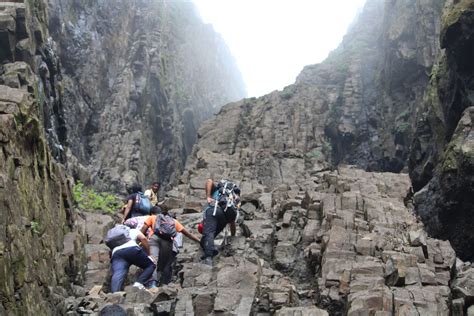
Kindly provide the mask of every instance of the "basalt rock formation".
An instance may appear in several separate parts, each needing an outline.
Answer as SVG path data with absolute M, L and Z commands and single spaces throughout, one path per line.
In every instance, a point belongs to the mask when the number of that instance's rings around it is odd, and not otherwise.
M 24 3 L 0 4 L 0 34 L 2 66 L 0 73 L 0 198 L 1 212 L 0 263 L 0 314 L 96 314 L 107 305 L 117 304 L 131 315 L 218 315 L 469 315 L 474 313 L 474 266 L 460 259 L 472 258 L 472 114 L 473 1 L 410 0 L 368 0 L 340 47 L 321 64 L 305 67 L 294 84 L 259 98 L 245 99 L 218 108 L 221 104 L 243 97 L 242 81 L 233 63 L 227 64 L 229 53 L 209 27 L 201 24 L 191 3 L 176 1 L 116 1 L 111 8 L 106 1 L 48 1 L 48 9 L 43 1 L 31 0 Z M 192 233 L 203 216 L 200 212 L 205 200 L 204 184 L 207 178 L 230 178 L 242 186 L 242 222 L 230 244 L 223 243 L 212 267 L 200 263 L 200 247 L 188 240 L 178 256 L 173 283 L 148 292 L 127 286 L 123 292 L 107 293 L 109 254 L 102 238 L 117 218 L 106 215 L 73 211 L 68 173 L 97 187 L 122 191 L 128 183 L 159 178 L 174 185 L 166 193 L 165 204 Z M 127 285 L 134 281 L 132 270 Z
M 123 0 L 102 2 L 81 0 L 69 1 L 49 0 L 49 29 L 58 47 L 58 52 L 63 69 L 63 112 L 61 116 L 67 125 L 66 138 L 62 144 L 67 149 L 68 167 L 76 177 L 101 189 L 123 192 L 126 185 L 136 182 L 145 184 L 157 179 L 165 183 L 173 182 L 182 172 L 186 158 L 196 139 L 196 131 L 202 121 L 208 118 L 223 104 L 245 97 L 246 93 L 242 78 L 225 43 L 212 27 L 202 23 L 192 2 L 176 1 Z
M 357 165 L 367 170 L 399 172 L 406 167 L 415 123 L 415 114 L 417 107 L 422 101 L 432 67 L 439 53 L 439 23 L 444 0 L 416 1 L 403 1 L 368 1 L 340 45 L 323 63 L 306 67 L 297 78 L 296 86 L 303 84 L 317 85 L 319 90 L 314 98 L 323 101 L 326 107 L 325 132 L 332 146 L 332 157 L 334 164 L 347 163 Z
M 95 242 L 89 239 L 83 216 L 75 210 L 71 190 L 73 176 L 100 185 L 97 169 L 104 171 L 107 189 L 120 191 L 128 182 L 160 178 L 170 182 L 183 166 L 183 162 L 195 139 L 195 128 L 222 104 L 243 97 L 245 93 L 241 78 L 222 39 L 208 26 L 202 24 L 191 4 L 148 1 L 114 1 L 114 7 L 92 1 L 47 2 L 38 0 L 0 2 L 0 175 L 0 315 L 53 315 L 67 309 L 67 296 L 85 296 L 84 288 L 97 265 L 85 264 L 91 250 L 83 244 Z M 98 157 L 102 160 L 97 168 L 90 167 Z
M 290 185 L 281 183 L 272 188 L 260 184 L 255 180 L 246 179 L 240 184 L 247 190 L 243 195 L 242 215 L 246 218 L 236 236 L 225 244 L 221 235 L 216 240 L 221 252 L 215 259 L 213 267 L 200 263 L 199 245 L 187 240 L 178 256 L 174 281 L 169 285 L 148 291 L 126 286 L 123 292 L 107 293 L 105 281 L 108 267 L 107 249 L 102 242 L 105 231 L 112 223 L 112 217 L 91 214 L 86 216 L 88 239 L 91 243 L 86 246 L 91 274 L 86 275 L 86 289 L 89 293 L 84 297 L 69 297 L 67 306 L 61 312 L 73 314 L 94 313 L 111 304 L 117 304 L 132 315 L 164 314 L 179 315 L 216 315 L 221 314 L 254 315 L 376 315 L 440 315 L 461 314 L 470 306 L 474 293 L 474 271 L 470 264 L 461 262 L 448 242 L 429 238 L 413 212 L 413 205 L 405 200 L 411 184 L 407 175 L 367 172 L 348 165 L 333 171 L 322 171 L 306 178 L 304 183 Z M 196 224 L 201 221 L 200 205 L 179 207 L 186 202 L 184 195 L 175 194 L 167 202 L 181 223 L 196 235 Z M 196 197 L 204 193 L 203 185 L 187 193 Z M 200 175 L 189 176 L 189 186 L 200 181 Z M 135 279 L 132 272 L 130 283 Z
M 258 260 L 268 260 L 272 268 L 295 280 L 294 286 L 315 290 L 313 303 L 333 314 L 383 313 L 392 314 L 465 314 L 472 304 L 472 267 L 457 259 L 449 242 L 428 238 L 421 221 L 412 214 L 415 201 L 422 220 L 429 218 L 428 230 L 443 229 L 445 234 L 436 233 L 444 239 L 452 236 L 457 251 L 468 259 L 469 242 L 458 243 L 468 235 L 473 222 L 469 214 L 472 192 L 470 81 L 471 32 L 470 21 L 472 0 L 448 4 L 443 10 L 443 23 L 440 29 L 443 1 L 368 1 L 358 20 L 340 48 L 321 64 L 305 67 L 295 84 L 257 99 L 248 99 L 225 106 L 214 120 L 205 123 L 199 131 L 199 140 L 187 162 L 187 167 L 176 190 L 168 193 L 177 206 L 187 209 L 205 198 L 203 188 L 206 178 L 230 178 L 241 183 L 245 204 L 251 210 L 246 222 L 252 234 L 248 243 L 257 248 Z M 411 176 L 416 180 L 417 163 L 424 167 L 423 159 L 444 156 L 433 165 L 440 171 L 433 180 L 441 189 L 430 187 L 417 193 L 414 200 L 407 175 L 368 173 L 340 166 L 345 161 L 368 170 L 399 171 L 406 168 L 410 153 L 421 149 L 411 145 L 413 134 L 423 132 L 423 114 L 431 120 L 441 114 L 452 119 L 451 135 L 434 133 L 422 140 L 421 155 L 410 161 Z M 444 84 L 441 91 L 460 96 L 461 103 L 449 97 L 450 104 L 440 110 L 426 101 L 438 88 L 436 82 Z M 216 299 L 206 312 L 236 311 L 242 300 L 222 310 L 218 288 L 207 301 Z M 283 305 L 305 306 L 304 295 L 282 294 L 287 299 Z M 428 13 L 406 24 L 402 23 L 406 8 Z M 274 294 L 268 293 L 263 304 L 253 311 L 272 312 Z M 449 70 L 447 77 L 438 73 L 442 61 Z M 440 33 L 446 52 L 440 50 L 437 37 Z M 444 206 L 449 208 L 440 215 L 434 213 Z M 374 18 L 384 12 L 386 18 L 380 21 Z M 451 107 L 458 107 L 458 114 L 449 112 Z M 269 240 L 262 236 L 271 235 L 271 231 L 277 232 Z M 335 174 L 330 163 L 339 165 Z M 447 43 L 455 44 L 451 53 Z M 259 226 L 261 219 L 271 220 Z M 263 297 L 257 297 L 254 302 L 262 302 Z M 247 244 L 238 246 L 248 251 Z M 428 110 L 418 107 L 426 103 Z M 403 133 L 395 132 L 402 125 Z M 304 248 L 305 235 L 309 246 Z M 466 235 L 459 227 L 467 228 Z M 421 190 L 417 182 L 414 190 Z M 435 209 L 428 208 L 440 202 Z M 270 209 L 270 214 L 261 214 Z
M 459 256 L 467 260 L 474 260 L 474 220 L 473 215 L 474 203 L 472 197 L 474 190 L 474 136 L 473 132 L 474 94 L 474 13 L 474 3 L 470 1 L 461 1 L 445 9 L 442 20 L 441 47 L 445 49 L 437 65 L 433 69 L 431 79 L 425 98 L 418 111 L 417 122 L 410 159 L 410 173 L 414 188 L 418 192 L 416 198 L 419 213 L 431 234 L 451 241 Z
M 54 120 L 53 112 L 59 111 L 61 104 L 59 93 L 57 58 L 52 50 L 52 44 L 48 39 L 48 31 L 44 24 L 45 18 L 44 4 L 38 0 L 25 3 L 0 3 L 0 51 L 2 63 L 0 67 L 0 251 L 0 315 L 39 315 L 54 314 L 63 303 L 64 293 L 74 292 L 74 284 L 81 284 L 84 278 L 85 255 L 82 249 L 86 236 L 80 229 L 81 218 L 74 212 L 71 191 L 72 180 L 63 165 L 57 162 L 59 150 L 55 150 L 54 144 L 58 142 L 56 131 L 62 128 L 62 123 Z

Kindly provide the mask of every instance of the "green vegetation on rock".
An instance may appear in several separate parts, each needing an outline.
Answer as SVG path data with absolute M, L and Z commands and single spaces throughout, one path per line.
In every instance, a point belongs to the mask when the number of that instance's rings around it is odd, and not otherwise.
M 442 28 L 443 28 L 442 32 L 445 32 L 448 27 L 458 22 L 463 13 L 467 10 L 471 10 L 474 9 L 474 3 L 468 0 L 463 0 L 452 6 L 451 10 L 446 10 L 442 17 Z
M 96 192 L 93 188 L 87 187 L 81 182 L 79 182 L 73 186 L 73 193 L 74 199 L 78 206 L 80 210 L 91 211 L 102 211 L 108 213 L 112 213 L 116 211 L 121 205 L 121 200 L 116 196 L 112 194 L 104 192 Z
M 32 220 L 30 223 L 31 230 L 34 234 L 39 235 L 40 233 L 40 223 L 36 220 Z
M 280 95 L 282 99 L 287 100 L 291 99 L 291 97 L 295 94 L 295 90 L 293 86 L 291 87 L 285 87 L 281 93 Z
M 401 123 L 396 126 L 396 131 L 394 132 L 399 133 L 404 133 L 410 129 L 410 123 L 406 122 L 402 122 L 404 123 Z
M 317 149 L 314 149 L 304 154 L 308 158 L 318 158 L 323 156 L 323 154 L 320 149 L 316 148 Z

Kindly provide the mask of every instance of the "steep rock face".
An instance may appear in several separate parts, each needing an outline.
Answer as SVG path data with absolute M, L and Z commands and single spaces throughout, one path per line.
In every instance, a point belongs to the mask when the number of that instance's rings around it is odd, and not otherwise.
M 253 248 L 259 257 L 250 262 L 268 261 L 271 268 L 289 277 L 298 290 L 287 291 L 272 284 L 264 296 L 254 300 L 254 311 L 273 312 L 283 305 L 304 306 L 310 301 L 327 310 L 332 315 L 356 315 L 360 313 L 433 314 L 447 315 L 455 311 L 466 311 L 471 303 L 472 268 L 457 261 L 450 243 L 428 238 L 422 223 L 414 216 L 410 198 L 410 183 L 407 175 L 377 174 L 340 166 L 337 172 L 329 172 L 329 157 L 336 163 L 350 161 L 368 169 L 385 169 L 399 171 L 406 165 L 417 106 L 422 100 L 432 66 L 438 56 L 437 46 L 442 2 L 369 1 L 358 20 L 367 26 L 366 33 L 360 23 L 354 26 L 356 38 L 346 37 L 345 44 L 357 46 L 360 38 L 365 45 L 359 54 L 342 47 L 322 64 L 306 67 L 295 84 L 257 99 L 248 99 L 225 106 L 215 119 L 204 124 L 199 131 L 199 140 L 189 158 L 179 187 L 168 193 L 170 204 L 187 209 L 205 199 L 204 185 L 206 178 L 229 178 L 240 183 L 242 188 L 246 223 L 252 234 L 246 245 L 239 241 L 236 252 L 239 258 L 253 253 L 247 247 Z M 467 112 L 455 134 L 461 143 L 453 147 L 454 159 L 459 165 L 465 166 L 465 152 L 470 150 L 471 111 Z M 238 309 L 242 301 L 235 301 L 223 309 L 218 288 L 213 288 L 203 297 L 208 313 Z M 409 19 L 417 24 L 403 24 L 403 11 L 410 8 L 418 12 L 427 12 L 428 18 Z M 181 310 L 183 314 L 198 305 L 192 287 L 203 284 L 192 285 L 185 299 L 189 301 Z M 374 15 L 386 12 L 387 20 L 368 28 Z M 403 135 L 392 132 L 402 123 L 406 123 Z M 425 39 L 429 44 L 416 45 L 419 39 Z M 225 259 L 219 269 L 230 263 Z M 203 272 L 203 278 L 215 279 Z M 466 293 L 458 286 L 466 284 Z M 473 172 L 465 168 L 468 178 Z M 349 60 L 349 65 L 340 64 L 344 60 Z M 457 272 L 463 281 L 454 278 Z M 233 264 L 238 265 L 234 252 Z M 376 65 L 385 65 L 376 71 Z
M 398 172 L 405 167 L 410 148 L 416 107 L 422 100 L 424 90 L 429 79 L 428 75 L 439 51 L 438 47 L 439 21 L 444 0 L 416 1 L 379 1 L 369 0 L 339 47 L 322 64 L 305 67 L 296 82 L 312 82 L 324 72 L 329 72 L 333 79 L 325 94 L 332 94 L 334 102 L 330 105 L 325 131 L 332 145 L 334 163 L 349 163 L 358 165 L 365 169 Z M 325 85 L 324 81 L 319 84 Z
M 199 133 L 203 139 L 195 148 L 192 159 L 197 159 L 201 170 L 193 171 L 209 174 L 210 165 L 205 159 L 223 153 L 218 144 L 226 143 L 223 162 L 216 173 L 225 176 L 236 176 L 245 179 L 258 179 L 262 184 L 282 183 L 295 183 L 304 174 L 327 168 L 330 160 L 334 164 L 347 162 L 371 170 L 401 171 L 406 165 L 414 120 L 415 106 L 421 101 L 431 67 L 436 57 L 442 1 L 383 1 L 371 0 L 366 3 L 364 9 L 339 48 L 323 63 L 306 67 L 298 77 L 296 83 L 287 87 L 280 93 L 272 93 L 261 98 L 245 100 L 225 108 L 220 113 L 225 119 L 221 122 L 206 123 Z M 236 174 L 229 174 L 229 169 L 238 157 L 250 170 L 243 168 Z M 291 156 L 292 165 L 282 165 L 280 160 Z M 233 129 L 239 130 L 234 138 L 228 136 Z M 309 163 L 314 170 L 304 170 Z M 256 173 L 257 166 L 266 166 Z M 206 144 L 206 149 L 201 149 L 202 144 Z
M 211 26 L 202 24 L 192 2 L 174 1 L 120 0 L 111 5 L 109 1 L 88 1 L 84 0 L 64 1 L 50 0 L 50 28 L 58 47 L 64 70 L 64 119 L 68 124 L 67 143 L 70 150 L 68 163 L 75 176 L 91 182 L 100 188 L 122 191 L 126 185 L 137 181 L 143 183 L 158 179 L 166 183 L 174 181 L 183 169 L 185 160 L 195 142 L 196 128 L 222 104 L 245 97 L 245 90 L 241 76 L 224 42 L 213 30 Z
M 58 144 L 58 130 L 60 126 L 50 113 L 59 111 L 60 101 L 57 94 L 59 85 L 56 79 L 57 70 L 44 22 L 46 13 L 42 2 L 33 0 L 25 3 L 0 3 L 0 32 L 2 64 L 0 68 L 0 271 L 0 315 L 39 315 L 54 314 L 64 304 L 64 300 L 73 290 L 72 282 L 80 284 L 83 280 L 85 257 L 82 247 L 85 240 L 80 218 L 72 211 L 71 182 L 63 166 L 55 160 L 61 158 L 58 150 L 49 150 Z
M 472 126 L 474 98 L 474 65 L 472 57 L 474 53 L 474 1 L 461 1 L 447 7 L 443 15 L 441 44 L 445 51 L 432 74 L 430 85 L 427 90 L 425 101 L 418 111 L 416 132 L 414 137 L 410 159 L 410 173 L 417 196 L 418 212 L 426 223 L 430 233 L 441 238 L 450 240 L 460 256 L 465 259 L 472 260 L 474 255 L 472 228 L 474 224 L 472 213 L 474 206 L 472 200 L 474 177 L 474 146 Z

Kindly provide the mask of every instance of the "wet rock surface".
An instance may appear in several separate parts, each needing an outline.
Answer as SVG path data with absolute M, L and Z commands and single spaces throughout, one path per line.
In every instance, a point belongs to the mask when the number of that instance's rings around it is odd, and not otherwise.
M 474 67 L 471 59 L 474 45 L 473 35 L 474 23 L 474 3 L 469 0 L 449 5 L 444 11 L 441 32 L 441 46 L 446 50 L 434 69 L 431 82 L 427 90 L 427 100 L 421 107 L 410 159 L 410 174 L 416 192 L 417 212 L 425 223 L 429 233 L 437 237 L 450 240 L 459 256 L 465 260 L 474 260 L 474 237 L 472 230 L 474 220 L 472 213 L 474 206 L 472 196 L 474 189 L 472 184 L 474 180 L 474 136 L 472 128 L 473 110 L 473 101 L 471 97 L 474 90 Z
M 337 49 L 330 53 L 327 59 L 321 64 L 306 66 L 298 77 L 295 86 L 289 87 L 282 94 L 299 103 L 298 85 L 313 85 L 313 102 L 323 104 L 322 112 L 326 112 L 324 133 L 330 146 L 330 157 L 335 164 L 342 163 L 357 165 L 365 170 L 399 172 L 406 167 L 415 124 L 415 115 L 418 106 L 422 101 L 432 67 L 440 53 L 439 45 L 440 19 L 444 2 L 443 0 L 431 1 L 367 1 L 363 9 Z
M 73 283 L 83 283 L 86 259 L 83 250 L 85 239 L 84 221 L 72 210 L 73 202 L 71 188 L 72 180 L 63 165 L 58 163 L 61 159 L 61 151 L 57 148 L 60 126 L 52 113 L 61 111 L 56 70 L 47 30 L 44 24 L 45 13 L 40 3 L 26 2 L 0 2 L 0 103 L 0 281 L 0 315 L 44 315 L 53 314 L 67 304 L 64 300 L 73 289 Z
M 234 60 L 222 38 L 211 27 L 202 22 L 193 3 L 189 1 L 171 1 L 125 0 L 94 2 L 80 0 L 70 1 L 48 0 L 50 33 L 57 44 L 57 51 L 62 64 L 64 119 L 67 129 L 68 167 L 76 178 L 108 191 L 124 192 L 126 186 L 134 182 L 149 183 L 158 179 L 165 184 L 176 180 L 182 172 L 186 158 L 196 140 L 196 131 L 202 121 L 208 119 L 221 105 L 246 97 L 245 86 Z

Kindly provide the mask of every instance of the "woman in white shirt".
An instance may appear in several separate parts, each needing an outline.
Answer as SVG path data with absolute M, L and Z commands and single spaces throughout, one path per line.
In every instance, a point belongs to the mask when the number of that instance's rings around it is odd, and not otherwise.
M 156 267 L 156 263 L 154 258 L 150 256 L 150 248 L 146 237 L 136 228 L 138 223 L 135 218 L 130 218 L 123 224 L 129 227 L 130 239 L 129 241 L 119 246 L 115 247 L 112 251 L 111 265 L 112 271 L 111 292 L 116 292 L 122 290 L 125 279 L 132 264 L 144 269 L 133 286 L 144 289 L 144 285 L 152 274 Z M 141 248 L 137 243 L 137 241 L 141 243 Z

